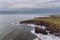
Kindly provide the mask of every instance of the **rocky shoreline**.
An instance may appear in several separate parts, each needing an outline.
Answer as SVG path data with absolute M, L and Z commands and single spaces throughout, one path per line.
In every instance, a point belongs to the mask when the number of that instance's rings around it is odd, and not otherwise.
M 31 24 L 44 26 L 47 28 L 45 29 L 44 30 L 38 27 L 35 27 L 35 33 L 41 33 L 47 35 L 47 31 L 50 31 L 48 32 L 57 36 L 60 36 L 60 25 L 55 24 L 44 20 L 39 20 L 41 19 L 48 18 L 46 17 L 42 17 L 44 18 L 38 17 L 30 20 L 26 20 L 19 23 L 21 24 L 26 23 Z M 47 17 L 50 18 L 52 17 Z

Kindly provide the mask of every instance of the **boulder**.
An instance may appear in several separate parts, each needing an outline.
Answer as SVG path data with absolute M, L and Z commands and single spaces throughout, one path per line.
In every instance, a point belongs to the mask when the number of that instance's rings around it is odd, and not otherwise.
M 49 34 L 46 32 L 47 31 L 39 28 L 40 27 L 35 27 L 35 33 L 39 34 L 40 33 L 44 34 L 45 35 Z
M 44 30 L 37 27 L 35 27 L 35 33 L 39 33 L 46 34 L 47 36 L 47 32 L 45 31 L 48 30 L 46 31 L 51 31 L 49 33 L 56 35 L 60 35 L 60 27 L 59 29 L 60 25 L 59 26 L 56 24 L 49 22 L 48 22 L 44 20 L 31 19 L 32 20 L 27 20 L 20 22 L 20 24 L 23 23 L 33 24 L 37 25 L 41 25 L 47 27 L 45 28 L 47 29 L 45 30 Z

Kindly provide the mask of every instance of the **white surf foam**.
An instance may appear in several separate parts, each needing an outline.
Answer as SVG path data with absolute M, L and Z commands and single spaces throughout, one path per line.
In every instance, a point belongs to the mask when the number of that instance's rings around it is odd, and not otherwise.
M 36 34 L 35 31 L 34 27 L 32 31 L 31 29 L 31 33 L 35 34 L 35 35 L 38 37 L 32 40 L 60 40 L 60 37 L 55 36 L 52 34 L 44 35 L 40 33 L 41 34 Z
M 20 25 L 18 22 L 16 23 L 11 23 L 13 26 L 18 25 Z
M 27 26 L 36 27 L 38 27 L 42 29 L 46 29 L 46 27 L 44 26 L 37 25 L 31 24 L 27 24 Z

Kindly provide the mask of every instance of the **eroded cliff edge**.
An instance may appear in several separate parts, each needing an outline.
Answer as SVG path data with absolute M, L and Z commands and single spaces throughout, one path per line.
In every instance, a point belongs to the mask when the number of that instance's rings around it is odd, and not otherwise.
M 46 30 L 51 32 L 48 32 L 57 36 L 59 36 L 60 34 L 60 17 L 35 17 L 34 19 L 28 20 L 26 20 L 19 23 L 21 24 L 26 23 L 31 24 L 44 26 L 47 28 L 45 29 L 44 30 L 37 27 L 35 27 L 35 31 L 36 33 L 40 33 L 47 34 Z

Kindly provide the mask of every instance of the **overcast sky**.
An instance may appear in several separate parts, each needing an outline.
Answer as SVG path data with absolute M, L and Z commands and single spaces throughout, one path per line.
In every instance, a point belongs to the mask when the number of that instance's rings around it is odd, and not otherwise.
M 0 10 L 3 9 L 14 9 L 27 8 L 59 8 L 60 6 L 60 0 L 0 0 Z

